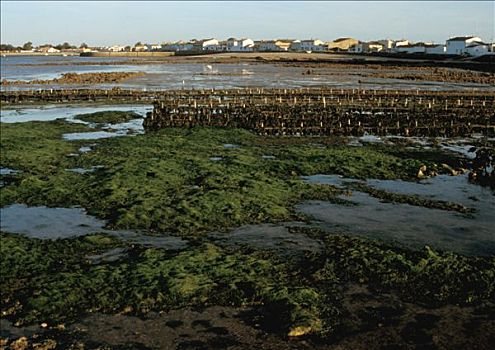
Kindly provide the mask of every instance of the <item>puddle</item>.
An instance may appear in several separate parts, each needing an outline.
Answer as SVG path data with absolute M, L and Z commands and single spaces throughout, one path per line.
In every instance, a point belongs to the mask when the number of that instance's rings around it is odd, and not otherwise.
M 366 134 L 358 138 L 359 142 L 364 143 L 382 143 L 384 142 L 381 138 L 374 135 L 368 134 Z
M 62 136 L 64 140 L 72 141 L 79 140 L 94 140 L 113 137 L 117 137 L 126 136 L 128 132 L 114 132 L 100 131 L 97 131 L 93 132 L 89 132 L 73 133 L 63 134 L 63 136 Z
M 152 236 L 141 233 L 137 231 L 112 231 L 108 230 L 104 233 L 108 233 L 127 242 L 145 247 L 154 248 L 160 248 L 170 250 L 178 250 L 186 248 L 189 242 L 179 237 L 167 235 L 156 236 Z
M 276 157 L 272 155 L 262 155 L 262 159 L 276 159 Z
M 223 160 L 223 157 L 220 157 L 217 156 L 213 157 L 208 158 L 212 161 L 219 161 Z
M 240 148 L 240 146 L 235 144 L 223 144 L 223 147 L 227 149 L 231 149 Z
M 104 231 L 105 222 L 94 217 L 87 215 L 85 210 L 81 208 L 50 208 L 42 206 L 38 207 L 31 207 L 21 204 L 15 204 L 0 209 L 1 222 L 0 226 L 2 231 L 22 234 L 32 238 L 51 239 L 72 237 L 86 235 L 92 233 Z
M 330 185 L 342 188 L 345 186 L 345 183 L 352 182 L 363 182 L 365 181 L 350 178 L 346 178 L 340 175 L 327 175 L 317 174 L 319 175 L 305 176 L 300 177 L 306 182 L 312 184 L 323 184 Z
M 84 147 L 80 147 L 78 151 L 81 153 L 86 153 L 92 151 L 92 147 L 88 146 L 82 146 Z
M 81 174 L 91 173 L 96 171 L 96 170 L 104 168 L 104 166 L 102 165 L 96 165 L 98 166 L 93 166 L 90 168 L 78 168 L 64 169 L 67 171 L 76 173 Z
M 101 254 L 96 255 L 92 255 L 86 256 L 86 260 L 87 258 L 91 263 L 95 265 L 97 264 L 113 262 L 117 261 L 127 256 L 127 249 L 125 248 L 116 248 L 109 250 Z
M 3 318 L 0 318 L 0 339 L 8 339 L 24 337 L 29 337 L 39 333 L 42 329 L 39 325 L 34 325 L 19 327 L 15 326 L 9 321 Z
M 309 251 L 312 252 L 318 252 L 322 250 L 322 243 L 303 234 L 291 233 L 289 229 L 291 227 L 305 226 L 305 224 L 300 222 L 290 222 L 292 223 L 270 224 L 246 225 L 224 234 L 220 233 L 213 233 L 209 236 L 218 240 L 220 244 L 247 246 L 258 249 L 274 251 L 282 255 L 292 255 Z
M 477 157 L 475 152 L 470 152 L 471 147 L 472 149 L 473 145 L 463 144 L 447 144 L 443 143 L 439 146 L 443 149 L 446 150 L 463 155 L 464 156 L 469 159 L 473 159 Z
M 20 170 L 16 170 L 9 168 L 0 167 L 0 175 L 3 176 L 11 175 L 15 175 L 21 172 Z
M 21 204 L 15 204 L 0 208 L 1 225 L 0 228 L 2 231 L 21 234 L 31 238 L 48 239 L 68 238 L 85 235 L 93 233 L 103 233 L 111 235 L 133 244 L 143 245 L 141 246 L 176 250 L 185 248 L 189 242 L 178 237 L 166 235 L 158 236 L 150 236 L 137 231 L 113 230 L 105 229 L 106 222 L 89 215 L 81 208 L 51 208 L 43 206 L 37 207 L 31 207 Z
M 87 123 L 74 118 L 76 115 L 94 113 L 104 111 L 131 111 L 139 114 L 145 116 L 147 112 L 151 111 L 153 107 L 149 105 L 113 105 L 91 106 L 52 106 L 44 106 L 35 108 L 5 109 L 0 110 L 0 122 L 7 123 L 38 121 L 52 121 L 58 119 L 65 119 L 72 122 L 81 123 Z
M 470 217 L 454 212 L 414 206 L 406 204 L 383 203 L 365 193 L 354 191 L 351 197 L 341 196 L 341 198 L 355 202 L 359 206 L 344 206 L 321 201 L 308 201 L 296 207 L 300 212 L 313 216 L 321 228 L 335 232 L 342 232 L 398 242 L 409 247 L 418 248 L 429 245 L 437 249 L 446 250 L 468 255 L 495 255 L 495 234 L 493 230 L 495 226 L 495 197 L 491 190 L 467 183 L 467 175 L 454 177 L 445 175 L 418 182 L 382 180 L 368 180 L 367 184 L 373 187 L 391 192 L 412 195 L 417 195 L 437 200 L 451 201 L 475 208 L 477 212 Z M 345 178 L 318 175 L 317 177 L 305 177 L 306 181 L 331 184 L 341 186 Z

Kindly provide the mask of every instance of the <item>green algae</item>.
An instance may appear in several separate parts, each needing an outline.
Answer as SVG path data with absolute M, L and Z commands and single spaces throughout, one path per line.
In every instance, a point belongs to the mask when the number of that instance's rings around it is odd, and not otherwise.
M 263 144 L 265 138 L 240 130 L 230 130 L 210 128 L 168 129 L 143 135 L 99 140 L 93 151 L 74 157 L 66 157 L 68 153 L 84 143 L 60 140 L 61 131 L 70 128 L 85 128 L 57 122 L 53 123 L 25 123 L 3 129 L 2 156 L 7 166 L 29 172 L 19 174 L 18 183 L 4 187 L 1 200 L 2 205 L 16 202 L 34 205 L 63 206 L 80 205 L 87 209 L 89 213 L 108 220 L 113 228 L 141 228 L 156 231 L 169 231 L 188 234 L 234 227 L 247 223 L 288 220 L 298 218 L 293 209 L 294 205 L 304 199 L 320 199 L 331 200 L 343 191 L 334 188 L 303 183 L 298 176 L 322 173 L 331 173 L 360 178 L 369 177 L 387 179 L 414 177 L 419 167 L 424 161 L 420 159 L 395 157 L 370 147 L 354 148 L 343 146 L 318 147 L 297 142 L 271 140 L 269 144 Z M 103 166 L 96 172 L 82 175 L 66 172 L 64 168 L 89 168 L 95 165 Z M 37 130 L 37 137 L 16 141 L 18 136 L 31 129 Z M 226 149 L 222 146 L 227 143 L 239 144 L 239 148 Z M 272 154 L 275 159 L 263 159 L 263 154 Z M 220 156 L 223 160 L 214 162 L 211 156 Z
M 46 241 L 3 233 L 1 237 L 0 283 L 4 286 L 2 294 L 3 316 L 19 324 L 38 322 L 70 322 L 89 312 L 124 313 L 143 315 L 149 312 L 189 306 L 221 305 L 226 306 L 250 306 L 258 310 L 256 317 L 262 322 L 277 326 L 273 331 L 286 333 L 298 327 L 321 337 L 330 336 L 345 324 L 342 291 L 349 282 L 367 285 L 378 294 L 396 292 L 405 301 L 420 303 L 431 307 L 448 304 L 470 305 L 495 300 L 495 258 L 476 258 L 438 252 L 428 248 L 421 252 L 407 250 L 386 245 L 380 242 L 340 235 L 331 235 L 314 229 L 294 228 L 300 234 L 307 234 L 323 241 L 326 249 L 321 253 L 308 255 L 302 260 L 281 259 L 270 253 L 238 248 L 222 248 L 211 243 L 200 243 L 186 251 L 174 252 L 138 247 L 128 247 L 130 254 L 119 261 L 92 265 L 85 257 L 88 253 L 99 252 L 124 243 L 112 238 L 100 235 L 53 241 Z
M 100 124 L 115 124 L 127 122 L 133 119 L 140 119 L 143 117 L 139 114 L 131 111 L 103 111 L 99 112 L 76 115 L 75 118 L 83 121 L 88 122 Z
M 62 171 L 65 165 L 69 164 L 66 159 L 68 154 L 72 153 L 77 151 L 77 143 L 72 143 L 62 140 L 63 133 L 94 131 L 87 126 L 81 124 L 67 123 L 64 119 L 46 122 L 10 123 L 0 123 L 1 134 L 0 147 L 0 155 L 2 162 L 2 167 L 13 167 L 26 173 L 26 178 L 32 174 L 39 178 L 41 174 L 47 176 Z
M 143 135 L 98 140 L 90 152 L 74 157 L 67 157 L 85 142 L 62 140 L 62 134 L 89 130 L 86 126 L 57 121 L 2 125 L 1 153 L 2 165 L 21 170 L 15 181 L 2 188 L 1 205 L 17 202 L 35 205 L 61 206 L 82 205 L 90 213 L 109 220 L 111 226 L 119 228 L 142 228 L 157 232 L 170 231 L 178 234 L 198 236 L 190 248 L 179 253 L 128 245 L 106 235 L 94 235 L 72 239 L 45 241 L 4 233 L 0 237 L 0 277 L 3 315 L 18 324 L 38 322 L 70 322 L 88 312 L 125 313 L 144 315 L 148 312 L 188 306 L 222 305 L 249 306 L 256 309 L 259 324 L 277 325 L 275 331 L 285 333 L 297 329 L 327 338 L 345 325 L 342 290 L 349 283 L 366 284 L 377 293 L 398 293 L 403 300 L 434 306 L 448 303 L 465 305 L 494 301 L 495 263 L 494 258 L 476 258 L 433 251 L 414 252 L 373 241 L 299 228 L 290 229 L 323 241 L 325 250 L 297 260 L 247 248 L 225 248 L 205 241 L 200 233 L 253 223 L 297 219 L 293 209 L 300 201 L 313 199 L 347 203 L 336 197 L 346 191 L 332 186 L 303 183 L 299 176 L 328 173 L 357 178 L 413 179 L 422 163 L 428 166 L 445 161 L 444 156 L 431 151 L 414 151 L 384 146 L 347 147 L 323 138 L 318 146 L 296 138 L 263 138 L 242 130 L 229 130 L 210 128 L 168 129 Z M 113 247 L 126 247 L 128 254 L 120 260 L 96 265 L 87 260 L 87 255 L 102 253 Z M 103 165 L 97 172 L 81 175 L 63 170 L 78 167 L 88 168 L 95 165 Z M 237 144 L 241 147 L 226 149 L 223 144 Z M 273 155 L 275 159 L 262 159 L 265 154 Z M 221 157 L 221 161 L 210 161 L 213 156 Z

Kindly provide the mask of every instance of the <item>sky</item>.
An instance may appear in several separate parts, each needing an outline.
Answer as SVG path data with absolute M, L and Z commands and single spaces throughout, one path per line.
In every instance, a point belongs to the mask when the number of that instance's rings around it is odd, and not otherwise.
M 186 40 L 213 37 L 220 39 L 231 37 L 248 37 L 254 39 L 284 38 L 301 39 L 317 38 L 327 41 L 340 37 L 352 37 L 365 41 L 389 38 L 394 39 L 405 38 L 415 41 L 431 41 L 442 44 L 451 36 L 478 34 L 483 40 L 493 42 L 495 34 L 495 1 L 299 1 L 103 1 L 1 1 L 1 43 L 9 43 L 17 46 L 29 41 L 37 45 L 48 43 L 56 44 L 67 42 L 76 45 L 85 42 L 91 46 L 120 45 L 133 45 L 137 42 L 158 43 L 182 39 Z

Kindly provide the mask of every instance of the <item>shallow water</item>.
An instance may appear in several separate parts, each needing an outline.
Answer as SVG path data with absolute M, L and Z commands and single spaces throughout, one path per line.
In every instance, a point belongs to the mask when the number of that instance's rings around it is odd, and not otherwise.
M 105 222 L 94 217 L 87 215 L 85 210 L 81 208 L 50 208 L 42 206 L 38 207 L 31 207 L 21 204 L 14 204 L 0 209 L 1 222 L 0 225 L 2 231 L 22 234 L 32 238 L 52 239 L 72 237 L 86 235 L 92 233 L 104 231 Z
M 48 106 L 42 106 L 34 108 L 4 109 L 0 109 L 0 122 L 9 123 L 36 121 L 52 121 L 58 119 L 65 119 L 72 122 L 87 124 L 89 124 L 75 118 L 76 115 L 87 114 L 104 111 L 131 111 L 139 114 L 144 117 L 147 112 L 151 111 L 153 107 L 148 105 L 118 105 L 80 106 L 75 105 L 71 106 L 57 106 L 52 105 Z
M 289 227 L 300 227 L 306 224 L 299 222 L 287 222 L 289 223 L 270 224 L 246 225 L 238 228 L 228 233 L 213 233 L 209 236 L 217 241 L 221 244 L 242 246 L 246 246 L 263 250 L 270 250 L 282 255 L 292 255 L 307 252 L 317 252 L 321 251 L 323 246 L 321 242 L 302 234 L 293 233 L 289 231 Z
M 78 168 L 64 169 L 67 171 L 76 173 L 81 174 L 91 173 L 94 172 L 99 169 L 103 168 L 105 166 L 98 165 L 97 166 L 93 166 L 90 168 Z
M 20 170 L 16 170 L 8 168 L 2 167 L 0 167 L 0 175 L 14 175 L 20 173 Z
M 127 132 L 114 132 L 100 131 L 97 131 L 93 132 L 89 132 L 73 133 L 63 134 L 62 138 L 69 141 L 82 140 L 94 140 L 106 138 L 125 136 L 127 135 Z
M 466 175 L 454 177 L 445 175 L 418 182 L 410 182 L 398 180 L 366 180 L 367 184 L 373 187 L 391 192 L 412 195 L 418 195 L 432 199 L 456 202 L 478 210 L 471 217 L 454 212 L 402 204 L 385 203 L 362 192 L 354 191 L 351 197 L 344 196 L 340 197 L 355 202 L 359 206 L 344 206 L 321 201 L 309 201 L 299 205 L 298 210 L 315 218 L 321 228 L 334 232 L 342 232 L 398 242 L 409 247 L 418 248 L 428 245 L 434 248 L 470 255 L 490 255 L 495 254 L 495 202 L 495 197 L 490 189 L 468 183 Z M 335 176 L 320 176 L 314 177 L 305 177 L 306 181 L 342 186 L 346 179 Z
M 18 80 L 51 79 L 59 77 L 64 73 L 73 72 L 77 73 L 116 72 L 143 72 L 147 74 L 118 84 L 99 84 L 99 88 L 111 88 L 117 86 L 124 88 L 141 89 L 181 89 L 264 87 L 301 87 L 324 86 L 339 88 L 394 89 L 458 90 L 471 89 L 494 90 L 493 86 L 478 84 L 410 81 L 406 80 L 363 77 L 362 74 L 374 73 L 374 69 L 342 69 L 337 67 L 329 68 L 311 68 L 312 74 L 305 74 L 309 68 L 297 64 L 285 65 L 266 63 L 184 63 L 162 64 L 151 61 L 147 64 L 133 65 L 128 62 L 117 65 L 97 65 L 103 61 L 128 61 L 132 58 L 74 57 L 9 57 L 1 58 L 1 79 Z M 9 90 L 47 88 L 60 88 L 69 86 L 73 88 L 87 88 L 89 85 L 62 85 L 50 84 L 48 85 L 2 86 L 2 90 Z M 95 64 L 93 65 L 81 65 L 71 64 L 80 62 Z
M 91 263 L 95 265 L 97 264 L 113 262 L 117 261 L 127 256 L 127 249 L 125 248 L 113 248 L 103 253 L 95 255 L 90 255 L 86 256 L 86 260 L 87 258 Z
M 175 250 L 181 249 L 186 247 L 188 242 L 178 237 L 168 235 L 154 236 L 147 235 L 138 231 L 124 230 L 110 230 L 105 228 L 106 222 L 89 215 L 81 208 L 51 208 L 43 206 L 35 207 L 31 207 L 21 204 L 14 204 L 0 209 L 1 224 L 0 229 L 6 232 L 22 234 L 32 238 L 49 239 L 68 238 L 86 235 L 93 233 L 105 233 L 119 238 L 130 243 L 150 247 Z

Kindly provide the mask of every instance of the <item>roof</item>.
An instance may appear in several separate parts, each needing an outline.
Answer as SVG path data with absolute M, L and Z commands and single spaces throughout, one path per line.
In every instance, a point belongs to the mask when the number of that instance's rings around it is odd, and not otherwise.
M 471 43 L 466 47 L 482 46 L 487 45 L 491 45 L 483 42 L 477 41 L 476 41 Z
M 339 38 L 332 41 L 335 43 L 348 40 L 357 40 L 349 37 L 341 37 L 343 38 Z
M 447 40 L 448 41 L 465 41 L 476 37 L 474 36 L 461 36 L 457 37 L 454 37 Z

